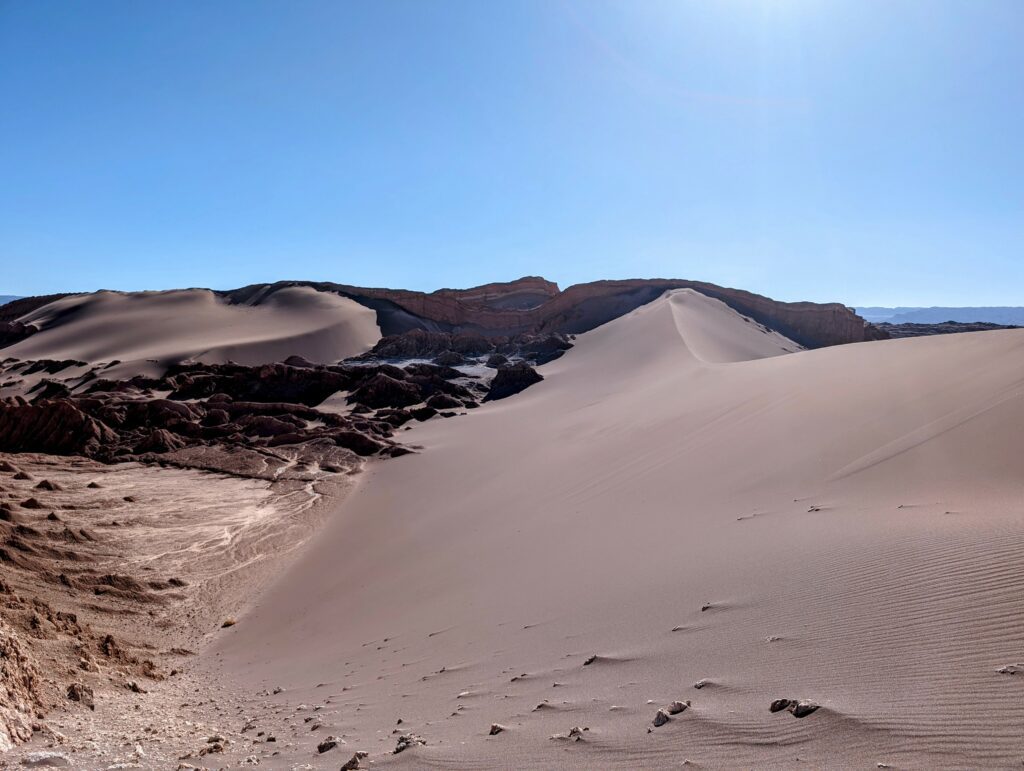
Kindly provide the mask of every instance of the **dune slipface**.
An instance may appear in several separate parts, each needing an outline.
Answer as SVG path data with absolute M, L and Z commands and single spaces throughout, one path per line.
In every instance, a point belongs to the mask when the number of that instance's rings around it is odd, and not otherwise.
M 921 767 L 1009 766 L 1020 762 L 1019 726 L 1024 715 L 1019 679 L 996 670 L 1020 659 L 1023 578 L 1012 568 L 1023 544 L 1020 359 L 1024 333 L 1015 331 L 879 342 L 807 351 L 708 297 L 682 289 L 581 336 L 563 357 L 540 368 L 544 382 L 461 420 L 419 426 L 409 435 L 424 451 L 375 467 L 313 544 L 203 660 L 210 673 L 249 692 L 284 687 L 265 704 L 266 712 L 331 701 L 322 728 L 371 753 L 393 751 L 393 729 L 422 738 L 401 754 L 419 768 L 676 767 L 685 760 L 711 767 L 811 765 Z M 286 759 L 307 758 L 302 741 Z

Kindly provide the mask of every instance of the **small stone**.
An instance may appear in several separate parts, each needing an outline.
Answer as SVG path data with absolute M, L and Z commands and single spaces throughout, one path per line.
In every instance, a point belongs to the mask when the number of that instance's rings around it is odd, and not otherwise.
M 505 730 L 504 726 L 499 724 L 495 723 L 490 726 L 489 735 L 493 736 L 499 734 Z
M 792 707 L 791 711 L 795 718 L 803 718 L 813 713 L 819 709 L 819 705 L 813 702 L 805 700 L 802 700 Z
M 668 708 L 668 713 L 672 715 L 680 714 L 691 706 L 689 701 L 673 701 Z
M 317 745 L 317 751 L 322 754 L 331 750 L 338 746 L 338 741 L 334 736 L 329 736 Z
M 802 718 L 811 714 L 819 709 L 819 705 L 809 700 L 781 699 L 776 699 L 769 705 L 770 712 L 774 713 L 787 710 L 797 718 Z
M 426 741 L 420 737 L 413 734 L 404 734 L 398 738 L 394 752 L 394 754 L 398 754 L 416 745 L 426 745 Z
M 652 722 L 655 727 L 660 727 L 668 723 L 671 719 L 668 713 L 663 709 L 659 709 L 656 714 Z

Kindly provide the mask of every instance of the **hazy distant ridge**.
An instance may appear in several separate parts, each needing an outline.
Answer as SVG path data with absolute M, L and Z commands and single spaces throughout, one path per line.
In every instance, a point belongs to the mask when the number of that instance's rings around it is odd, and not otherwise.
M 933 307 L 925 308 L 903 307 L 888 308 L 884 307 L 858 307 L 854 310 L 866 320 L 873 323 L 888 322 L 894 324 L 910 323 L 933 324 L 949 321 L 962 322 L 985 322 L 1004 325 L 1024 325 L 1024 307 L 1004 307 Z

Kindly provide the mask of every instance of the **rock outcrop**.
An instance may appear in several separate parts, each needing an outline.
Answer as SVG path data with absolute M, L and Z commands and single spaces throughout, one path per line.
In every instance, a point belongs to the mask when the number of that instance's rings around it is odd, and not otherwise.
M 44 400 L 31 404 L 20 398 L 0 400 L 0 446 L 7 452 L 39 452 L 62 455 L 95 455 L 104 445 L 114 442 L 118 436 L 105 425 L 86 413 L 69 399 Z
M 524 390 L 535 383 L 539 382 L 544 379 L 535 369 L 525 362 L 520 361 L 513 364 L 507 364 L 499 367 L 484 401 L 492 401 L 509 397 Z
M 103 462 L 128 461 L 158 461 L 258 476 L 268 473 L 268 458 L 280 453 L 279 447 L 290 446 L 298 460 L 328 464 L 334 448 L 364 456 L 406 452 L 391 439 L 395 427 L 391 423 L 368 416 L 323 412 L 309 406 L 344 388 L 359 391 L 358 383 L 385 377 L 376 366 L 300 369 L 281 364 L 258 367 L 231 365 L 195 365 L 171 368 L 169 374 L 157 380 L 139 377 L 124 381 L 97 380 L 85 391 L 54 398 L 37 398 L 33 403 L 19 396 L 0 400 L 0 451 L 84 456 Z M 424 401 L 439 390 L 430 377 L 420 377 L 405 384 L 414 405 Z M 169 392 L 171 398 L 163 398 L 153 392 Z M 404 378 L 404 371 L 384 364 Z M 393 400 L 384 399 L 381 406 L 390 406 Z
M 13 628 L 0 617 L 0 752 L 6 752 L 15 745 L 27 741 L 32 735 L 32 725 L 36 711 L 41 706 L 40 685 L 40 676 L 29 652 L 29 648 Z

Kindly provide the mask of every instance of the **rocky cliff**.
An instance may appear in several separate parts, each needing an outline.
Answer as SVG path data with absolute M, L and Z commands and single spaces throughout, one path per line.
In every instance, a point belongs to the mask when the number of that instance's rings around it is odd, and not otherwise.
M 466 290 L 444 289 L 429 293 L 404 290 L 359 287 L 323 282 L 285 282 L 251 286 L 223 294 L 232 302 L 254 303 L 283 287 L 301 284 L 325 291 L 340 293 L 376 310 L 383 335 L 396 335 L 413 329 L 498 336 L 549 333 L 582 333 L 644 305 L 670 289 L 691 288 L 721 300 L 739 312 L 810 348 L 887 338 L 885 333 L 861 319 L 853 310 L 838 303 L 782 302 L 741 290 L 721 287 L 710 283 L 677 279 L 637 279 L 577 284 L 560 291 L 556 285 L 539 277 L 526 277 L 516 281 L 490 284 Z

